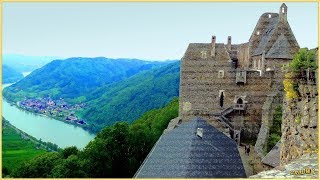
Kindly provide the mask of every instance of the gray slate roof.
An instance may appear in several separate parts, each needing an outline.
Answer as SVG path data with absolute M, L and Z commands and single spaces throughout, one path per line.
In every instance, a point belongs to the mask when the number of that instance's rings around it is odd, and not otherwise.
M 277 167 L 280 163 L 280 144 L 281 146 L 280 140 L 270 151 L 262 160 L 262 164 L 263 163 L 273 167 Z
M 135 175 L 136 178 L 201 178 L 199 177 L 208 178 L 237 177 L 246 177 L 244 168 L 235 142 L 200 118 L 196 118 L 189 122 L 185 122 L 181 124 L 176 128 L 162 135 L 149 154 Z M 197 128 L 203 128 L 203 137 L 201 138 L 196 135 Z
M 268 23 L 267 27 L 263 32 L 259 32 L 261 33 L 261 38 L 259 43 L 253 54 L 254 55 L 261 55 L 264 51 L 268 52 L 267 51 L 266 47 L 279 21 L 279 15 L 275 13 L 268 13 L 273 15 L 273 17 L 271 18 L 269 18 L 267 23 Z
M 288 59 L 292 59 L 293 57 L 290 53 L 288 48 L 290 45 L 287 39 L 284 35 L 285 34 L 281 34 L 276 41 L 269 51 L 266 55 L 266 58 L 279 58 Z

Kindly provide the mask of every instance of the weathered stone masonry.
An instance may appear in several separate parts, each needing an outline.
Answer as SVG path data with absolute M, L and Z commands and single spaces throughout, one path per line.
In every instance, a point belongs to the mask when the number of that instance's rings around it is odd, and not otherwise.
M 286 107 L 283 110 L 282 127 L 282 131 L 280 157 L 280 161 L 281 165 L 286 164 L 292 160 L 300 157 L 305 154 L 318 152 L 318 93 L 317 88 L 315 84 L 308 84 L 300 82 L 298 90 L 300 95 L 297 99 L 293 100 L 285 100 L 283 103 L 283 107 Z
M 279 13 L 264 13 L 260 18 L 248 42 L 240 44 L 232 44 L 231 35 L 227 39 L 227 44 L 216 42 L 216 37 L 212 35 L 211 43 L 190 43 L 181 61 L 179 114 L 183 121 L 189 121 L 192 117 L 199 116 L 205 119 L 214 126 L 227 134 L 231 136 L 237 136 L 241 134 L 241 139 L 255 139 L 259 132 L 261 124 L 262 114 L 262 108 L 268 95 L 273 94 L 278 94 L 282 95 L 282 83 L 283 77 L 282 66 L 289 63 L 293 56 L 298 51 L 299 46 L 287 21 L 287 8 L 285 4 L 281 5 Z

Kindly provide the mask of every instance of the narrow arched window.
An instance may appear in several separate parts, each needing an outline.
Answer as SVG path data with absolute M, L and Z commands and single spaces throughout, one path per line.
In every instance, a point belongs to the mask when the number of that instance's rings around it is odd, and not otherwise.
M 243 104 L 243 102 L 242 98 L 240 98 L 237 100 L 237 104 Z

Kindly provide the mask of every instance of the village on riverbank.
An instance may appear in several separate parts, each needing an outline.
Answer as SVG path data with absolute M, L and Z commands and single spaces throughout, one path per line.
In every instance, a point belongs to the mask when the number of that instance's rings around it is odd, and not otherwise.
M 64 99 L 62 98 L 55 100 L 49 97 L 46 97 L 42 98 L 34 98 L 26 99 L 22 101 L 18 102 L 18 106 L 21 108 L 31 112 L 42 114 L 48 116 L 74 124 L 81 125 L 85 125 L 87 124 L 84 120 L 79 118 L 76 114 L 75 111 L 79 110 L 85 107 L 86 105 L 85 103 L 75 104 L 76 105 L 71 105 L 64 101 Z

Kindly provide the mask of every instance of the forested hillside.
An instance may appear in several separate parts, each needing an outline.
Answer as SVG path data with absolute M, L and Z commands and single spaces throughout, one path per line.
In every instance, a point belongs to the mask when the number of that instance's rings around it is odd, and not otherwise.
M 143 72 L 136 75 L 123 81 L 99 88 L 88 95 L 88 107 L 82 112 L 80 112 L 81 116 L 89 122 L 89 124 L 94 124 L 97 130 L 106 125 L 111 125 L 118 121 L 124 121 L 131 122 L 135 119 L 139 118 L 143 113 L 149 110 L 161 107 L 171 101 L 173 97 L 179 97 L 180 66 L 179 62 L 175 62 L 163 67 Z

